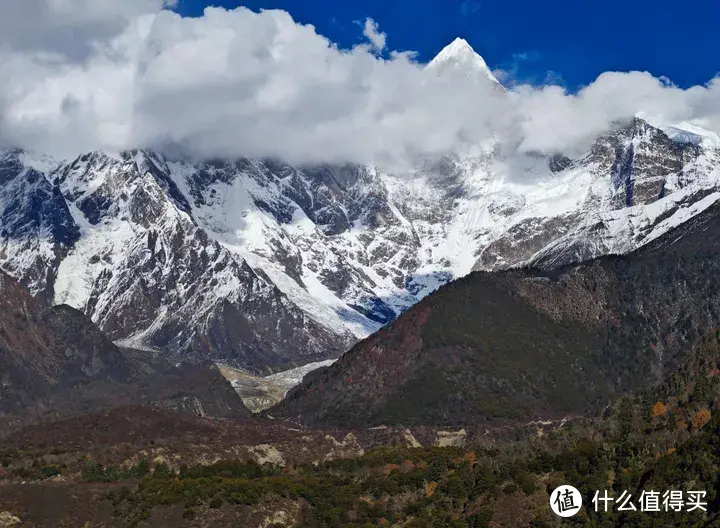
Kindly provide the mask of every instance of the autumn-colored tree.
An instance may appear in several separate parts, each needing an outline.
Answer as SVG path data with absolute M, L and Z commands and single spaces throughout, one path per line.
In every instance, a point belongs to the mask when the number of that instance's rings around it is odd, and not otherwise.
M 468 461 L 470 463 L 471 467 L 474 467 L 477 462 L 477 454 L 473 451 L 471 451 L 464 456 L 464 459 Z
M 412 460 L 408 459 L 406 459 L 402 462 L 401 467 L 401 472 L 404 473 L 408 473 L 414 469 L 415 465 Z
M 389 463 L 384 466 L 384 471 L 383 469 L 384 474 L 386 477 L 390 475 L 393 471 L 400 470 L 400 466 L 396 464 L 393 464 Z
M 696 412 L 693 418 L 692 424 L 695 429 L 699 429 L 703 427 L 710 419 L 711 415 L 708 409 L 704 408 Z
M 425 487 L 425 496 L 428 497 L 432 497 L 436 490 L 438 486 L 438 482 L 434 481 L 430 481 L 432 482 L 427 483 Z
M 661 417 L 665 415 L 667 411 L 665 404 L 659 401 L 653 405 L 651 414 L 652 418 L 656 418 Z

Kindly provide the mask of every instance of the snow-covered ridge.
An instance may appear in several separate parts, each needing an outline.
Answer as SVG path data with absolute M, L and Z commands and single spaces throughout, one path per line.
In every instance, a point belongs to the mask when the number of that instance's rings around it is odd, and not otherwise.
M 624 128 L 600 138 L 586 155 L 574 161 L 536 156 L 499 157 L 490 146 L 466 157 L 450 156 L 411 174 L 390 174 L 373 167 L 296 167 L 258 159 L 194 164 L 168 161 L 155 152 L 139 152 L 116 155 L 91 153 L 69 162 L 35 158 L 28 153 L 6 153 L 2 160 L 4 173 L 14 175 L 0 186 L 4 230 L 2 266 L 35 290 L 85 311 L 114 338 L 141 347 L 182 351 L 204 347 L 205 356 L 244 366 L 249 350 L 236 341 L 257 338 L 276 360 L 262 359 L 262 365 L 296 359 L 277 348 L 301 327 L 305 362 L 334 356 L 355 340 L 372 332 L 442 284 L 476 269 L 497 269 L 526 264 L 557 266 L 607 253 L 625 253 L 649 241 L 712 204 L 719 178 L 720 154 L 712 144 L 671 140 L 663 131 L 637 119 Z M 35 207 L 37 196 L 52 197 L 53 216 Z M 234 335 L 228 321 L 248 329 L 245 335 Z M 243 310 L 230 316 L 224 302 Z M 273 312 L 281 321 L 262 323 Z M 217 341 L 206 345 L 208 331 Z
M 626 253 L 660 236 L 716 202 L 720 177 L 720 139 L 695 123 L 659 123 L 636 119 L 597 139 L 589 151 L 574 160 L 562 156 L 510 155 L 496 144 L 476 145 L 472 152 L 429 161 L 407 174 L 391 173 L 372 166 L 294 166 L 271 160 L 243 159 L 194 163 L 171 160 L 156 152 L 88 153 L 73 160 L 57 160 L 27 152 L 0 151 L 0 266 L 45 299 L 82 309 L 113 339 L 129 346 L 173 354 L 179 359 L 208 359 L 266 375 L 281 365 L 311 363 L 335 358 L 354 342 L 379 328 L 441 285 L 476 269 L 493 270 L 529 264 L 551 268 L 609 253 Z M 446 48 L 428 67 L 496 81 L 484 61 L 461 38 Z

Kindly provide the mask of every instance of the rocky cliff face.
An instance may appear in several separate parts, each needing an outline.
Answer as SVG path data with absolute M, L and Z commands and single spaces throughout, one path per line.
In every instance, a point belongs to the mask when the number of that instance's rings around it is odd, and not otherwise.
M 720 166 L 719 144 L 715 134 L 683 136 L 673 134 L 679 141 L 672 139 L 667 133 L 636 117 L 628 124 L 599 138 L 581 159 L 550 158 L 550 166 L 556 176 L 556 184 L 550 192 L 557 200 L 557 209 L 529 215 L 522 209 L 512 215 L 518 219 L 503 233 L 482 250 L 474 269 L 500 269 L 527 264 L 547 268 L 552 268 L 589 259 L 606 254 L 622 254 L 637 248 L 660 236 L 716 201 Z M 521 203 L 527 202 L 527 196 L 515 198 Z
M 270 414 L 298 418 L 309 423 L 362 425 L 502 423 L 568 417 L 599 408 L 616 396 L 661 380 L 668 371 L 672 371 L 694 343 L 718 322 L 720 315 L 719 244 L 706 236 L 720 227 L 720 204 L 716 204 L 682 225 L 627 256 L 610 256 L 552 271 L 525 269 L 491 273 L 475 272 L 440 289 L 374 335 L 358 344 L 330 367 L 313 373 Z
M 4 224 L 6 269 L 27 284 L 34 293 L 71 305 L 87 313 L 111 338 L 169 351 L 182 358 L 203 359 L 223 359 L 251 368 L 282 364 L 298 357 L 317 358 L 341 353 L 348 338 L 333 332 L 300 311 L 260 269 L 252 269 L 244 259 L 227 249 L 198 226 L 190 203 L 173 180 L 171 171 L 161 158 L 141 152 L 112 156 L 94 153 L 54 167 L 44 174 L 32 168 L 25 152 L 10 152 L 3 159 L 7 178 L 25 185 L 15 185 L 14 201 L 4 201 L 4 215 L 15 214 L 16 222 Z M 43 191 L 57 203 L 39 201 L 42 207 L 33 207 L 35 194 Z M 183 184 L 210 184 L 213 180 L 198 177 Z
M 54 284 L 58 266 L 69 250 L 79 238 L 80 230 L 73 220 L 66 202 L 58 188 L 46 176 L 52 166 L 46 164 L 44 159 L 38 160 L 38 169 L 26 165 L 22 151 L 0 153 L 0 258 L 3 262 L 3 269 L 20 279 L 23 284 L 47 301 L 52 299 L 54 292 Z

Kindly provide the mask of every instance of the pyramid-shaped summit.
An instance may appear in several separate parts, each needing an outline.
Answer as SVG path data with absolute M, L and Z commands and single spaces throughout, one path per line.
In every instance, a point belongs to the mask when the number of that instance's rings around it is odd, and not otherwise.
M 447 72 L 461 72 L 473 77 L 479 74 L 481 78 L 485 78 L 501 86 L 498 80 L 492 73 L 482 56 L 479 55 L 465 39 L 458 37 L 452 42 L 440 51 L 437 55 L 426 67 L 430 70 L 434 70 L 439 74 L 443 74 Z

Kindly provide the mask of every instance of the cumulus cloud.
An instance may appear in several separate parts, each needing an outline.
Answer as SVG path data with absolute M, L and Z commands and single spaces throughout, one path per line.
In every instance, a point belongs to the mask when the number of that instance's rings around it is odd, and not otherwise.
M 363 34 L 370 42 L 374 50 L 381 53 L 386 47 L 386 34 L 380 31 L 377 23 L 372 18 L 366 18 L 364 25 Z
M 155 13 L 164 7 L 173 7 L 178 0 L 0 0 L 0 48 L 7 47 L 28 52 L 38 52 L 54 55 L 61 55 L 67 60 L 81 60 L 87 57 L 97 43 L 111 38 L 123 31 L 132 20 L 144 14 Z
M 200 18 L 185 18 L 169 10 L 164 0 L 0 0 L 0 143 L 68 157 L 93 149 L 116 150 L 172 146 L 196 157 L 270 156 L 300 163 L 329 162 L 357 162 L 393 165 L 421 156 L 440 154 L 498 138 L 523 151 L 579 151 L 618 120 L 627 119 L 640 111 L 669 120 L 692 120 L 716 130 L 720 127 L 720 81 L 684 91 L 646 73 L 607 73 L 574 95 L 558 87 L 517 86 L 506 94 L 464 72 L 436 75 L 414 60 L 414 54 L 389 52 L 389 60 L 376 56 L 386 48 L 386 38 L 373 20 L 366 20 L 363 30 L 370 43 L 344 51 L 317 32 L 313 26 L 299 24 L 285 11 L 208 8 Z
M 640 113 L 657 121 L 670 123 L 689 120 L 716 132 L 720 126 L 720 79 L 716 78 L 705 86 L 697 86 L 683 90 L 645 72 L 606 72 L 598 77 L 596 81 L 572 95 L 557 86 L 548 86 L 541 89 L 536 89 L 526 86 L 518 88 L 515 94 L 517 103 L 516 113 L 520 126 L 521 150 L 570 151 L 584 148 L 599 134 L 609 129 L 615 124 Z

